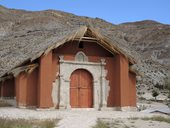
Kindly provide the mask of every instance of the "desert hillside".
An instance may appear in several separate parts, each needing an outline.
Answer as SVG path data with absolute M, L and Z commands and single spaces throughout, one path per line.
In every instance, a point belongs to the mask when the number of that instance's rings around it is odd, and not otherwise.
M 112 24 L 98 18 L 91 18 L 87 17 L 77 16 L 73 14 L 53 10 L 49 10 L 33 12 L 29 11 L 21 10 L 8 9 L 0 5 L 0 39 L 1 41 L 0 46 L 4 46 L 3 39 L 6 43 L 6 41 L 11 38 L 23 37 L 23 39 L 27 35 L 36 34 L 40 34 L 44 31 L 50 31 L 56 28 L 58 29 L 60 28 L 63 32 L 65 32 L 62 28 L 70 27 L 68 28 L 76 27 L 84 25 L 91 26 L 99 29 L 104 28 L 113 37 L 121 39 L 125 46 L 129 46 L 127 50 L 135 50 L 139 54 L 138 59 L 138 63 L 136 66 L 137 70 L 142 74 L 139 78 L 138 76 L 137 86 L 139 94 L 143 94 L 146 92 L 150 92 L 156 87 L 160 89 L 164 87 L 168 82 L 168 77 L 170 80 L 170 25 L 162 24 L 155 21 L 148 20 L 121 24 L 117 25 Z M 8 52 L 5 53 L 8 54 Z
M 163 90 L 167 87 L 165 86 L 170 86 L 170 25 L 162 24 L 158 22 L 149 20 L 144 20 L 146 21 L 141 21 L 121 24 L 116 26 L 115 33 L 119 33 L 116 35 L 119 36 L 128 42 L 132 49 L 139 53 L 140 55 L 140 63 L 138 63 L 137 67 L 140 72 L 144 73 L 144 76 L 139 79 L 138 78 L 138 83 L 137 85 L 139 94 L 143 94 L 146 92 L 152 92 L 154 88 L 155 89 L 161 92 L 165 92 Z

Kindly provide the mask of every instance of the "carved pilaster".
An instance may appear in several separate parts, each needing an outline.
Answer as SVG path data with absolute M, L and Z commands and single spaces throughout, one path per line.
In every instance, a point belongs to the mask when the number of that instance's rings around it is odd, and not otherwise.
M 60 96 L 59 109 L 64 109 L 65 107 L 65 95 L 63 94 L 65 94 L 63 86 L 64 81 L 63 80 L 63 76 L 60 75 L 60 82 L 59 80 L 60 84 Z
M 94 84 L 93 88 L 94 86 L 93 99 L 94 97 L 93 103 L 94 101 L 93 105 L 95 105 L 93 107 L 98 110 L 100 108 L 99 103 L 100 105 L 100 91 L 99 90 L 100 86 L 98 85 L 100 85 L 98 81 L 93 81 L 93 86 Z
M 64 60 L 64 56 L 60 55 L 59 57 L 59 61 L 61 64 Z
M 66 108 L 69 109 L 71 108 L 70 101 L 70 80 L 66 79 L 68 80 L 65 80 L 65 84 L 64 87 L 66 94 Z
M 106 74 L 104 65 L 106 64 L 105 61 L 105 59 L 101 59 L 101 94 L 102 92 L 101 97 L 101 103 L 102 101 L 101 106 L 103 107 L 107 107 L 107 103 L 106 92 Z

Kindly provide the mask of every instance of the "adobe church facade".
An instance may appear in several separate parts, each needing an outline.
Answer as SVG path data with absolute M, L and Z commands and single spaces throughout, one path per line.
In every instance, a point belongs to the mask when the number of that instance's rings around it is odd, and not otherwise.
M 47 50 L 32 62 L 28 62 L 20 66 L 13 70 L 14 75 L 9 77 L 5 77 L 0 83 L 0 97 L 15 97 L 16 101 L 18 107 L 25 107 L 48 108 L 62 109 L 83 108 L 93 108 L 97 110 L 103 110 L 107 109 L 111 110 L 129 108 L 136 108 L 136 76 L 135 72 L 131 71 L 130 68 L 131 65 L 135 64 L 125 53 L 120 51 L 116 46 L 100 37 L 103 35 L 97 36 L 87 34 L 88 31 L 95 33 L 95 30 L 85 27 L 83 33 L 84 34 L 79 34 L 83 31 L 78 31 L 74 36 L 74 38 L 68 38 L 54 46 L 50 46 Z

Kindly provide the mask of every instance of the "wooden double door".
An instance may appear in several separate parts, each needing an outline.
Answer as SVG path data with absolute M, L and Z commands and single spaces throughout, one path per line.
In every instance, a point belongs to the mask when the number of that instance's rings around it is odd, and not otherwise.
M 70 104 L 72 108 L 89 108 L 93 107 L 93 87 L 92 85 L 93 79 L 90 73 L 87 71 L 83 69 L 77 69 L 79 70 L 75 70 L 72 74 L 71 76 L 70 87 Z

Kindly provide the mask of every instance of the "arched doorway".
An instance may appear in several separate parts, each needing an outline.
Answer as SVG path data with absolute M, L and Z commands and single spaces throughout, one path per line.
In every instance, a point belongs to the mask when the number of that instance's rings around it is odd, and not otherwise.
M 82 69 L 78 69 L 74 71 L 71 75 L 70 90 L 70 104 L 72 108 L 89 108 L 93 107 L 93 86 L 92 84 L 93 80 L 92 75 L 86 70 Z

